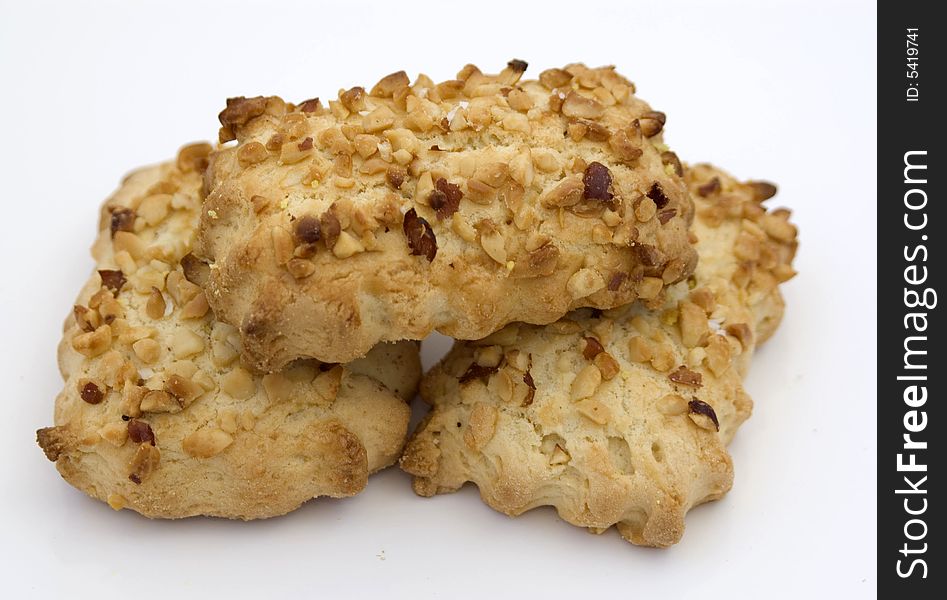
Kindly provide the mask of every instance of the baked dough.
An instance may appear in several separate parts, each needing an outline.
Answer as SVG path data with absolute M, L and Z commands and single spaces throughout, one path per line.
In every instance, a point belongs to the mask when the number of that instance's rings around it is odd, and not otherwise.
M 416 341 L 380 346 L 355 363 L 340 366 L 309 361 L 296 362 L 280 373 L 258 376 L 240 362 L 240 336 L 234 328 L 215 320 L 199 287 L 185 279 L 180 262 L 190 252 L 198 220 L 203 169 L 211 146 L 199 143 L 181 149 L 177 161 L 135 171 L 103 206 L 99 236 L 92 249 L 98 268 L 81 291 L 59 347 L 59 365 L 66 384 L 56 400 L 55 426 L 37 431 L 38 442 L 68 483 L 117 509 L 128 508 L 150 517 L 173 518 L 201 515 L 251 519 L 282 515 L 314 496 L 352 496 L 364 487 L 369 474 L 396 461 L 406 436 L 410 411 L 405 400 L 413 397 L 421 371 Z
M 676 543 L 683 536 L 685 512 L 697 504 L 722 497 L 731 488 L 733 471 L 726 445 L 751 411 L 751 401 L 741 384 L 756 343 L 772 334 L 781 319 L 784 304 L 777 285 L 791 277 L 797 234 L 785 210 L 766 211 L 759 202 L 775 194 L 774 186 L 761 182 L 740 183 L 717 169 L 699 164 L 685 173 L 698 211 L 694 227 L 700 261 L 694 276 L 667 288 L 645 306 L 637 304 L 606 311 L 581 309 L 546 327 L 513 324 L 478 342 L 457 342 L 445 359 L 424 377 L 420 393 L 434 407 L 418 427 L 401 460 L 401 467 L 414 476 L 414 490 L 424 496 L 455 491 L 468 481 L 476 483 L 486 504 L 511 516 L 541 505 L 553 505 L 564 520 L 599 533 L 615 524 L 623 537 L 634 544 L 663 547 Z
M 634 86 L 611 67 L 591 69 L 579 64 L 544 71 L 537 80 L 520 80 L 527 64 L 514 60 L 498 75 L 487 75 L 469 64 L 454 79 L 436 84 L 422 74 L 412 85 L 403 71 L 386 76 L 370 90 L 354 86 L 326 103 L 313 99 L 294 105 L 275 97 L 233 98 L 221 114 L 221 142 L 238 141 L 212 155 L 197 254 L 213 268 L 203 286 L 218 318 L 241 329 L 247 361 L 269 372 L 300 356 L 331 362 L 345 362 L 362 355 L 381 340 L 422 339 L 434 330 L 459 339 L 480 339 L 512 321 L 546 324 L 579 307 L 611 308 L 660 291 L 654 284 L 679 282 L 692 272 L 697 258 L 686 234 L 693 212 L 676 157 L 660 140 L 665 117 L 634 95 Z

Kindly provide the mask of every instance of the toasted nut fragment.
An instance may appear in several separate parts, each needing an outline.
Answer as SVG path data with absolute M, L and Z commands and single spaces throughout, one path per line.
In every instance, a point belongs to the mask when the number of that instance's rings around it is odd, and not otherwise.
M 388 75 L 382 78 L 371 90 L 370 95 L 378 97 L 391 98 L 396 90 L 410 85 L 409 79 L 405 71 L 402 70 Z
M 688 402 L 689 416 L 693 422 L 703 429 L 710 430 L 719 431 L 719 421 L 712 406 L 700 400 L 695 399 Z
M 683 365 L 680 365 L 677 370 L 669 374 L 669 379 L 674 382 L 684 385 L 695 387 L 701 387 L 702 377 L 700 373 L 692 371 Z
M 673 367 L 676 361 L 676 358 L 674 353 L 670 346 L 666 344 L 661 344 L 656 347 L 654 351 L 654 355 L 650 361 L 653 368 L 661 372 L 667 372 Z
M 554 68 L 543 71 L 539 77 L 540 82 L 549 89 L 553 89 L 563 87 L 570 83 L 572 79 L 572 75 L 566 71 L 558 68 Z
M 407 177 L 408 173 L 406 168 L 400 165 L 389 165 L 385 171 L 385 178 L 387 183 L 394 189 L 400 189 Z
M 758 202 L 762 202 L 776 195 L 777 191 L 777 187 L 773 184 L 765 181 L 751 181 L 746 184 L 752 189 L 753 193 L 754 201 Z
M 552 274 L 555 270 L 559 259 L 559 248 L 552 243 L 548 243 L 530 252 L 525 259 L 518 259 L 512 272 L 513 277 L 522 278 L 545 276 Z
M 647 197 L 642 197 L 635 201 L 634 205 L 634 209 L 636 217 L 639 222 L 646 222 L 652 219 L 656 215 L 657 208 L 653 200 Z
M 629 359 L 635 362 L 649 362 L 653 357 L 654 353 L 653 346 L 650 340 L 642 336 L 634 336 L 629 341 Z
M 152 390 L 147 392 L 141 400 L 140 407 L 141 411 L 147 413 L 176 413 L 181 411 L 182 407 L 181 403 L 171 394 L 164 390 Z
M 80 305 L 75 305 L 73 309 L 73 314 L 77 327 L 81 330 L 87 332 L 92 332 L 102 323 L 98 312 Z
M 236 399 L 243 400 L 251 397 L 256 391 L 256 384 L 252 375 L 247 371 L 241 367 L 237 367 L 221 377 L 220 384 L 223 391 L 227 394 Z
M 594 398 L 587 398 L 576 403 L 576 409 L 578 413 L 599 425 L 605 425 L 612 419 L 611 410 L 603 403 L 599 400 Z
M 718 377 L 729 367 L 731 358 L 731 348 L 724 336 L 718 335 L 711 335 L 705 348 L 706 354 L 705 360 L 709 369 Z
M 648 189 L 647 196 L 654 201 L 658 209 L 663 209 L 670 201 L 660 183 L 656 182 Z
M 136 217 L 136 213 L 133 209 L 125 207 L 119 207 L 111 209 L 110 224 L 111 237 L 114 239 L 118 231 L 129 232 L 133 231 Z
M 165 383 L 164 389 L 181 402 L 184 407 L 188 406 L 204 392 L 203 388 L 197 383 L 178 374 L 173 374 L 168 377 Z
M 221 429 L 214 427 L 206 427 L 196 431 L 188 436 L 184 438 L 182 446 L 185 452 L 192 457 L 201 458 L 210 458 L 219 454 L 227 448 L 233 441 L 233 437 L 229 434 Z
M 588 360 L 591 360 L 604 351 L 603 347 L 599 340 L 593 337 L 583 337 L 583 348 L 582 352 L 584 357 Z
M 670 168 L 672 173 L 679 177 L 683 177 L 683 167 L 679 158 L 674 152 L 669 151 L 661 152 L 661 158 L 662 162 L 666 167 Z
M 146 315 L 153 320 L 157 320 L 163 318 L 167 309 L 166 301 L 161 291 L 156 287 L 152 287 L 145 308 Z
M 175 358 L 180 359 L 195 355 L 204 349 L 204 341 L 203 337 L 191 330 L 184 328 L 177 329 L 172 337 L 171 346 L 172 351 Z
M 683 343 L 687 348 L 692 348 L 698 345 L 704 336 L 710 334 L 709 324 L 704 309 L 697 305 L 688 301 L 680 303 L 679 311 L 680 309 L 679 322 Z
M 113 252 L 118 252 L 125 251 L 136 260 L 141 258 L 144 254 L 146 249 L 144 244 L 140 238 L 133 233 L 126 231 L 117 231 L 113 237 Z
M 609 147 L 620 161 L 628 163 L 638 160 L 642 156 L 643 152 L 641 146 L 642 134 L 640 128 L 636 125 L 618 130 L 608 138 L 608 143 Z
M 478 347 L 474 353 L 474 360 L 475 364 L 485 367 L 497 367 L 500 363 L 503 357 L 502 347 L 498 345 L 490 345 L 492 346 Z
M 128 478 L 136 484 L 140 484 L 148 478 L 158 467 L 160 463 L 160 451 L 152 444 L 142 443 L 131 460 L 128 466 L 129 474 Z
M 659 399 L 656 404 L 658 411 L 667 416 L 674 416 L 681 415 L 688 411 L 688 403 L 684 398 L 676 394 L 668 394 Z
M 583 298 L 595 293 L 604 288 L 606 283 L 602 275 L 592 268 L 584 268 L 579 270 L 570 277 L 567 283 L 567 289 L 570 295 L 574 299 Z
M 637 244 L 632 247 L 635 256 L 642 265 L 649 267 L 655 267 L 663 263 L 664 257 L 660 250 L 648 244 Z
M 729 324 L 725 329 L 728 334 L 739 340 L 744 352 L 750 349 L 753 342 L 753 335 L 751 330 L 747 324 L 743 323 L 739 323 L 735 324 Z
M 154 364 L 160 357 L 160 344 L 154 340 L 145 338 L 147 339 L 140 339 L 132 344 L 132 348 L 138 358 L 143 362 L 147 364 Z
M 363 130 L 367 133 L 373 133 L 390 128 L 394 123 L 395 115 L 388 107 L 383 105 L 378 107 L 369 114 L 364 116 L 362 122 Z
M 600 385 L 602 380 L 602 374 L 598 367 L 592 363 L 582 368 L 576 376 L 571 385 L 570 396 L 573 401 L 592 396 L 596 391 Z
M 602 352 L 595 356 L 593 362 L 599 369 L 604 380 L 608 381 L 614 378 L 620 371 L 620 366 L 616 359 L 612 355 L 607 352 Z
M 443 178 L 438 178 L 434 184 L 434 188 L 428 197 L 428 205 L 435 210 L 437 218 L 441 220 L 451 217 L 458 210 L 460 201 L 463 197 L 463 193 L 458 185 L 449 182 Z
M 303 279 L 313 274 L 315 270 L 315 265 L 309 260 L 301 258 L 292 258 L 286 265 L 288 272 L 296 279 Z
M 91 358 L 103 354 L 111 347 L 112 337 L 110 325 L 104 324 L 97 328 L 92 332 L 81 333 L 72 338 L 72 345 L 73 349 L 87 357 Z
M 592 162 L 585 168 L 583 176 L 583 198 L 596 200 L 609 201 L 614 197 L 610 190 L 612 179 L 609 169 L 599 162 Z
M 571 460 L 571 455 L 563 448 L 558 444 L 556 444 L 550 457 L 549 465 L 556 466 L 566 464 Z
M 564 100 L 562 106 L 562 114 L 569 117 L 588 119 L 596 119 L 600 117 L 604 114 L 604 106 L 596 100 L 584 96 L 574 91 L 570 91 Z
M 332 250 L 334 255 L 338 258 L 343 259 L 365 251 L 365 247 L 361 242 L 346 231 L 341 231 L 335 244 Z
M 404 216 L 403 227 L 403 231 L 407 239 L 411 255 L 423 256 L 430 262 L 434 261 L 437 251 L 437 244 L 435 235 L 429 223 L 417 214 L 416 210 L 412 207 Z
M 525 112 L 534 107 L 534 104 L 529 94 L 518 88 L 511 90 L 507 97 L 507 100 L 511 108 L 518 111 Z
M 111 291 L 116 296 L 126 282 L 127 280 L 121 270 L 99 270 L 98 273 L 102 282 L 102 286 Z
M 209 310 L 209 306 L 203 291 L 200 291 L 196 296 L 183 306 L 181 313 L 181 317 L 184 319 L 188 319 L 201 318 L 206 315 Z
M 796 236 L 796 227 L 790 223 L 785 219 L 773 214 L 764 214 L 760 220 L 760 225 L 765 232 L 771 237 L 781 242 L 788 243 L 792 242 Z
M 467 447 L 473 451 L 480 451 L 493 437 L 495 432 L 498 413 L 497 409 L 492 405 L 478 401 L 474 406 L 470 414 L 466 429 L 464 433 L 464 440 Z
M 121 421 L 113 421 L 98 429 L 98 434 L 105 440 L 116 447 L 122 447 L 128 438 L 128 430 L 125 422 Z
M 170 194 L 154 194 L 142 200 L 138 207 L 138 214 L 145 222 L 148 226 L 155 226 L 160 223 L 167 217 L 172 197 Z
M 707 288 L 699 288 L 690 293 L 690 301 L 699 306 L 708 314 L 712 313 L 716 307 L 716 300 L 713 291 Z
M 644 277 L 638 287 L 638 297 L 645 300 L 650 300 L 656 298 L 663 288 L 663 281 L 661 278 L 649 277 Z
M 477 232 L 475 228 L 466 221 L 460 213 L 456 213 L 452 216 L 451 225 L 451 230 L 465 241 L 470 242 L 475 242 L 477 238 Z
M 78 386 L 81 399 L 87 403 L 93 405 L 101 403 L 104 399 L 106 390 L 104 385 L 93 380 L 83 378 L 78 382 Z
M 255 141 L 251 141 L 240 146 L 237 152 L 237 156 L 240 166 L 244 168 L 264 161 L 267 157 L 268 153 L 265 147 L 262 143 Z
M 481 245 L 485 252 L 496 262 L 502 265 L 506 265 L 507 261 L 507 255 L 505 247 L 505 240 L 500 232 L 492 228 L 482 232 L 480 239 Z
M 351 112 L 357 112 L 365 109 L 365 88 L 357 86 L 343 92 L 339 95 L 339 99 L 344 108 Z
M 208 161 L 208 157 L 212 150 L 212 146 L 205 142 L 186 145 L 180 149 L 177 156 L 177 167 L 183 172 L 202 171 L 207 167 Z
M 663 112 L 655 111 L 650 111 L 641 116 L 639 120 L 642 133 L 649 138 L 654 136 L 661 132 L 666 122 L 666 116 Z
M 127 423 L 127 427 L 129 439 L 136 444 L 148 443 L 154 446 L 156 443 L 156 439 L 152 429 L 147 422 L 132 418 Z

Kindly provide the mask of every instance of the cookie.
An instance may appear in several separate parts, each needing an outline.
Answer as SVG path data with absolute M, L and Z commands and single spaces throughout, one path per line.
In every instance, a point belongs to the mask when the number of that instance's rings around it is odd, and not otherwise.
M 210 145 L 185 146 L 175 162 L 134 171 L 103 207 L 99 235 L 92 250 L 98 269 L 82 289 L 59 346 L 59 365 L 66 385 L 55 401 L 55 426 L 37 431 L 38 442 L 68 483 L 117 509 L 128 508 L 149 517 L 174 518 L 202 515 L 247 519 L 280 516 L 316 496 L 351 497 L 364 487 L 369 474 L 396 461 L 407 434 L 409 411 L 406 400 L 413 396 L 421 372 L 417 342 L 381 345 L 353 364 L 338 365 L 299 360 L 281 372 L 260 376 L 240 363 L 240 335 L 232 326 L 216 321 L 199 287 L 185 279 L 181 261 L 187 264 L 199 217 L 202 173 Z
M 784 305 L 777 285 L 791 277 L 797 234 L 786 210 L 765 211 L 760 202 L 776 193 L 772 185 L 760 182 L 741 183 L 710 166 L 698 165 L 685 173 L 698 211 L 694 227 L 700 261 L 694 276 L 656 293 L 647 305 L 636 304 L 606 311 L 581 309 L 546 327 L 514 323 L 478 342 L 457 342 L 447 357 L 422 379 L 421 395 L 432 407 L 406 448 L 400 467 L 414 476 L 413 488 L 422 497 L 455 491 L 468 481 L 478 485 L 483 500 L 496 510 L 515 516 L 540 505 L 554 505 L 562 519 L 599 533 L 615 524 L 623 537 L 634 544 L 663 547 L 677 543 L 683 534 L 685 513 L 697 504 L 722 497 L 731 487 L 734 472 L 726 446 L 753 406 L 741 383 L 756 344 L 773 333 L 781 318 Z
M 342 363 L 360 356 L 380 341 L 422 339 L 434 330 L 459 339 L 480 339 L 512 321 L 548 324 L 576 307 L 609 308 L 658 294 L 661 287 L 688 277 L 697 258 L 686 234 L 694 209 L 679 173 L 680 163 L 660 140 L 665 117 L 634 95 L 634 86 L 611 67 L 591 69 L 579 64 L 543 71 L 537 80 L 520 80 L 527 64 L 513 60 L 499 75 L 486 75 L 470 64 L 452 80 L 436 83 L 422 74 L 412 85 L 403 71 L 385 77 L 369 90 L 354 86 L 325 103 L 313 98 L 295 106 L 276 97 L 234 98 L 220 114 L 222 142 L 237 141 L 212 156 L 196 254 L 213 267 L 204 288 L 218 318 L 241 329 L 246 360 L 267 372 L 301 356 Z

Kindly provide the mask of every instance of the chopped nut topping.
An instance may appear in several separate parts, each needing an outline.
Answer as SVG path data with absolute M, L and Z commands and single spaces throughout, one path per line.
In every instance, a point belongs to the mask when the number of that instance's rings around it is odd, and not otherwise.
M 136 215 L 135 211 L 129 208 L 120 207 L 112 210 L 110 220 L 110 225 L 111 237 L 114 238 L 117 231 L 133 232 Z
M 75 336 L 72 340 L 72 345 L 73 349 L 89 358 L 100 355 L 105 352 L 111 347 L 112 339 L 112 333 L 109 325 L 105 324 L 98 326 L 93 332 L 86 332 Z
M 153 444 L 149 445 L 146 443 L 140 445 L 129 464 L 129 469 L 130 473 L 128 477 L 136 485 L 140 484 L 156 470 L 160 462 L 160 451 Z
M 615 358 L 609 352 L 601 352 L 594 357 L 593 362 L 601 372 L 603 379 L 607 381 L 613 379 L 620 371 L 620 366 Z
M 92 332 L 101 324 L 98 313 L 83 306 L 79 305 L 75 305 L 73 311 L 74 316 L 77 326 L 82 330 L 86 332 Z
M 349 111 L 354 113 L 365 109 L 365 89 L 362 87 L 356 86 L 342 93 L 339 98 L 343 106 Z
M 576 403 L 576 409 L 578 413 L 599 425 L 604 425 L 608 423 L 612 416 L 609 407 L 596 398 L 587 398 Z
M 702 374 L 689 370 L 685 365 L 680 365 L 677 370 L 668 375 L 669 379 L 673 382 L 694 387 L 701 387 L 702 383 Z
M 551 243 L 546 244 L 528 253 L 525 260 L 517 260 L 512 273 L 513 276 L 519 278 L 527 278 L 551 275 L 555 270 L 558 263 L 560 252 L 557 246 Z
M 467 447 L 472 450 L 479 451 L 492 439 L 495 433 L 498 410 L 493 406 L 483 402 L 476 403 L 471 411 L 466 429 L 464 433 L 464 440 Z
M 739 323 L 735 324 L 729 324 L 725 329 L 728 334 L 738 339 L 745 351 L 749 348 L 753 340 L 752 332 L 746 323 Z
M 394 189 L 400 189 L 407 177 L 407 169 L 400 165 L 392 165 L 387 168 L 385 174 L 386 182 Z
M 777 191 L 777 187 L 771 183 L 763 181 L 751 181 L 746 183 L 753 192 L 753 199 L 757 202 L 762 202 L 776 195 Z
M 301 102 L 298 107 L 300 111 L 306 113 L 310 113 L 319 112 L 322 108 L 319 98 L 313 98 Z
M 678 156 L 674 152 L 666 151 L 661 153 L 662 164 L 672 167 L 674 173 L 679 177 L 683 177 L 683 166 Z
M 146 443 L 150 443 L 153 447 L 156 443 L 156 439 L 153 431 L 150 425 L 146 422 L 138 419 L 132 418 L 128 422 L 127 426 L 129 438 L 135 443 L 139 444 Z
M 235 139 L 235 127 L 241 127 L 254 118 L 263 114 L 266 108 L 267 98 L 260 96 L 252 98 L 240 97 L 226 99 L 226 107 L 219 115 L 219 120 L 222 126 L 220 134 L 221 143 Z
M 664 283 L 662 278 L 650 277 L 643 277 L 638 288 L 638 297 L 644 300 L 651 300 L 657 297 L 661 291 Z
M 459 379 L 459 383 L 463 384 L 476 379 L 482 379 L 488 377 L 499 370 L 499 365 L 489 366 L 480 365 L 475 362 L 473 362 Z
M 632 249 L 636 257 L 641 264 L 648 267 L 656 267 L 662 263 L 663 256 L 661 252 L 653 246 L 646 244 L 636 244 Z
M 642 133 L 647 137 L 650 138 L 661 132 L 666 122 L 666 116 L 663 112 L 655 111 L 650 111 L 641 116 L 639 120 Z
M 296 279 L 303 279 L 308 277 L 315 272 L 315 265 L 309 260 L 301 258 L 293 258 L 287 262 L 286 267 L 289 273 Z
M 321 227 L 319 219 L 309 215 L 306 215 L 296 220 L 294 230 L 296 240 L 300 243 L 309 244 L 313 244 L 317 242 L 321 239 Z
M 193 381 L 185 378 L 177 374 L 172 374 L 165 382 L 164 389 L 180 401 L 183 406 L 186 407 L 204 392 L 203 388 Z
M 683 343 L 687 348 L 692 348 L 698 345 L 703 337 L 711 332 L 710 331 L 707 318 L 703 308 L 689 301 L 680 302 L 679 311 L 680 311 L 679 322 Z
M 588 360 L 593 360 L 596 356 L 605 351 L 599 340 L 593 337 L 584 337 L 583 356 Z
M 562 106 L 562 114 L 569 117 L 588 119 L 596 119 L 600 117 L 604 114 L 604 106 L 596 100 L 586 97 L 574 91 L 570 91 L 564 100 Z
M 658 209 L 663 209 L 670 201 L 666 195 L 660 183 L 654 182 L 646 196 L 653 200 Z
M 212 150 L 212 146 L 205 142 L 190 144 L 181 148 L 178 153 L 177 160 L 177 166 L 182 172 L 186 173 L 194 171 L 203 172 L 206 168 L 208 164 L 208 157 Z
M 554 68 L 543 71 L 539 77 L 540 82 L 549 89 L 554 89 L 566 86 L 572 81 L 572 75 L 566 71 L 558 68 Z
M 581 201 L 585 188 L 582 178 L 577 175 L 573 175 L 563 179 L 551 190 L 542 196 L 541 203 L 547 207 L 568 207 L 573 206 Z
M 513 59 L 507 63 L 507 67 L 516 72 L 521 73 L 525 72 L 528 67 L 528 62 L 518 59 Z
M 526 396 L 523 402 L 522 406 L 529 406 L 533 402 L 535 395 L 536 390 L 536 386 L 533 378 L 528 368 L 523 375 L 523 381 L 526 385 L 528 389 Z
M 451 216 L 458 210 L 460 201 L 463 197 L 463 193 L 458 185 L 449 182 L 443 178 L 438 178 L 435 183 L 435 188 L 428 198 L 428 204 L 434 209 L 438 219 L 443 220 Z
M 708 182 L 698 187 L 696 192 L 702 197 L 707 197 L 718 193 L 721 189 L 721 183 L 719 178 L 715 176 Z
M 410 255 L 423 256 L 430 262 L 434 261 L 437 251 L 437 244 L 435 235 L 429 223 L 423 218 L 419 216 L 413 207 L 404 215 L 403 230 L 411 250 Z
M 331 209 L 323 213 L 320 217 L 320 231 L 326 245 L 327 249 L 331 250 L 337 241 L 341 230 L 341 225 L 338 218 Z
M 79 385 L 80 396 L 82 400 L 89 404 L 95 405 L 101 403 L 105 396 L 104 390 L 95 382 L 91 380 L 80 380 Z
M 244 168 L 262 162 L 268 157 L 268 153 L 264 145 L 256 141 L 251 141 L 240 146 L 237 152 L 237 156 L 240 166 Z
M 619 290 L 623 284 L 628 278 L 628 274 L 623 272 L 618 271 L 613 273 L 610 277 L 607 286 L 607 290 L 614 292 Z
M 589 268 L 578 269 L 567 281 L 567 290 L 573 299 L 583 298 L 591 295 L 604 288 L 606 284 L 603 277 L 595 269 Z
M 598 162 L 593 162 L 588 165 L 584 171 L 583 180 L 584 189 L 582 198 L 608 201 L 612 200 L 613 195 L 609 190 L 612 183 L 612 178 L 608 168 Z
M 116 296 L 127 280 L 121 270 L 99 270 L 98 272 L 102 281 L 102 285 L 113 292 Z
M 640 222 L 646 222 L 653 218 L 656 213 L 657 207 L 653 200 L 647 197 L 641 197 L 634 202 L 634 210 L 636 218 Z
M 664 225 L 676 215 L 677 209 L 669 209 L 663 210 L 658 213 L 658 219 L 661 224 Z
M 312 137 L 307 137 L 297 144 L 297 149 L 300 151 L 307 151 L 313 149 L 313 141 Z
M 570 394 L 573 401 L 591 397 L 596 391 L 600 385 L 602 380 L 602 373 L 596 365 L 591 364 L 583 367 L 576 376 L 571 385 Z
M 405 71 L 402 70 L 388 75 L 382 78 L 371 90 L 370 95 L 378 97 L 391 98 L 398 89 L 406 87 L 410 85 L 410 81 Z
M 164 390 L 150 390 L 143 395 L 139 408 L 142 412 L 153 413 L 176 413 L 181 411 L 182 407 L 181 402 L 168 392 Z
M 706 429 L 710 429 L 711 423 L 714 430 L 719 431 L 719 422 L 713 407 L 706 403 L 700 400 L 694 399 L 689 402 L 688 406 L 691 418 L 698 425 Z

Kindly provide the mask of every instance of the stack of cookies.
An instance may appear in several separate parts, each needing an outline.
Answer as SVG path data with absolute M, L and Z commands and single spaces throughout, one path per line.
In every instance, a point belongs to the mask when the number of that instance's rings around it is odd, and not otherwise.
M 599 533 L 613 525 L 634 544 L 666 546 L 679 541 L 688 509 L 725 495 L 734 475 L 726 446 L 752 408 L 741 382 L 756 346 L 773 333 L 784 311 L 778 285 L 791 277 L 797 235 L 786 210 L 767 210 L 762 203 L 776 193 L 771 183 L 738 181 L 711 165 L 684 165 L 661 139 L 666 118 L 635 95 L 635 86 L 613 69 L 572 64 L 525 81 L 526 62 L 515 60 L 495 76 L 468 65 L 446 82 L 394 72 L 369 89 L 353 86 L 325 103 L 315 98 L 294 105 L 277 97 L 231 98 L 220 115 L 219 145 L 189 144 L 171 162 L 133 172 L 103 205 L 93 255 L 97 265 L 66 322 L 58 359 L 66 385 L 56 401 L 55 426 L 38 430 L 38 443 L 69 483 L 112 506 L 163 519 L 202 515 L 249 519 L 281 515 L 318 496 L 345 497 L 362 491 L 370 474 L 399 461 L 420 496 L 451 492 L 473 481 L 488 505 L 511 516 L 541 505 L 554 505 L 564 520 Z M 435 331 L 458 339 L 446 357 L 422 378 L 419 342 Z M 430 408 L 408 441 L 409 403 L 418 390 Z

